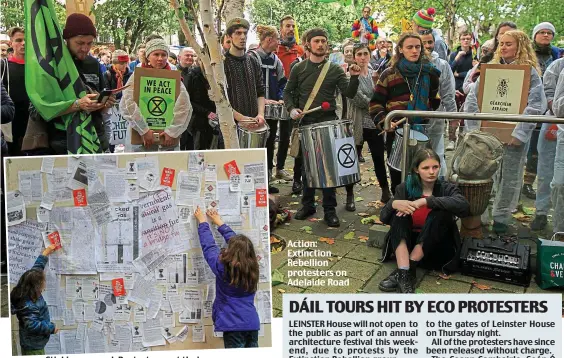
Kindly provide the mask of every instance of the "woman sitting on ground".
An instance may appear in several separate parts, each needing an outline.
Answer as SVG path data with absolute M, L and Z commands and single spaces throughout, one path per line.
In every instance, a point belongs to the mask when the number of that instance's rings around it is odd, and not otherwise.
M 460 236 L 455 218 L 469 215 L 469 204 L 455 184 L 438 180 L 438 176 L 440 169 L 440 158 L 432 149 L 423 149 L 416 153 L 411 166 L 411 170 L 405 181 L 397 186 L 394 198 L 388 202 L 381 212 L 380 218 L 383 223 L 391 226 L 386 238 L 385 247 L 382 254 L 382 261 L 395 254 L 398 268 L 379 284 L 380 290 L 387 292 L 414 293 L 416 267 L 421 261 L 422 265 L 433 269 L 455 271 L 461 243 Z

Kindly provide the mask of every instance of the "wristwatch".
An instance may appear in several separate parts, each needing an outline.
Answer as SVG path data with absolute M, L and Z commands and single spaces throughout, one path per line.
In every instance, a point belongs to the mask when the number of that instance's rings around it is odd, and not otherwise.
M 77 98 L 73 104 L 73 109 L 77 111 L 80 110 L 79 100 Z

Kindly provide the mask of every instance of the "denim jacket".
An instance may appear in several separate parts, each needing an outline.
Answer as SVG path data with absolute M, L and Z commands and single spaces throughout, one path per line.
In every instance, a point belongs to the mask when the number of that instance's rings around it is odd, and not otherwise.
M 11 312 L 17 316 L 19 322 L 20 342 L 22 349 L 27 350 L 36 350 L 43 349 L 49 340 L 50 336 L 55 330 L 55 324 L 51 322 L 47 304 L 42 295 L 34 302 L 29 299 L 20 307 L 11 306 Z M 46 256 L 40 255 L 31 269 L 43 271 L 49 259 Z

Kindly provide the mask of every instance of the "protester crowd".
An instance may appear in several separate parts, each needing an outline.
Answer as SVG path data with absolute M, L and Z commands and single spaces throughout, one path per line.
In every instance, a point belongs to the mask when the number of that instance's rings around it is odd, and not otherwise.
M 475 113 L 480 111 L 477 102 L 481 65 L 488 63 L 527 65 L 531 67 L 530 86 L 525 114 L 562 116 L 554 107 L 562 88 L 563 51 L 554 45 L 557 29 L 549 22 L 540 22 L 528 36 L 509 20 L 498 24 L 492 38 L 480 45 L 472 32 L 463 30 L 457 33 L 457 46 L 449 49 L 439 30 L 434 27 L 435 9 L 420 9 L 412 18 L 413 32 L 400 34 L 395 43 L 379 29 L 369 7 L 365 7 L 360 17 L 351 26 L 351 38 L 343 43 L 333 43 L 323 28 L 308 29 L 296 39 L 295 22 L 291 15 L 280 18 L 279 27 L 257 25 L 259 43 L 251 46 L 247 42 L 250 25 L 246 19 L 236 18 L 228 22 L 220 38 L 227 84 L 226 89 L 237 127 L 250 132 L 270 129 L 266 142 L 269 178 L 292 181 L 292 193 L 303 193 L 302 206 L 295 219 L 305 219 L 315 212 L 314 189 L 304 187 L 304 170 L 299 147 L 295 156 L 293 174 L 284 168 L 291 146 L 295 126 L 347 118 L 353 122 L 355 143 L 359 161 L 363 162 L 362 147 L 367 142 L 384 203 L 390 201 L 401 181 L 401 172 L 388 164 L 396 134 L 392 129 L 383 134 L 383 118 L 394 109 Z M 10 129 L 3 125 L 2 154 L 11 156 L 68 154 L 67 133 L 59 118 L 69 113 L 82 112 L 90 115 L 100 144 L 97 152 L 224 149 L 216 105 L 209 97 L 210 85 L 203 66 L 192 48 L 184 46 L 176 56 L 160 35 L 150 35 L 130 54 L 112 45 L 94 46 L 98 32 L 89 17 L 73 13 L 67 18 L 62 34 L 81 79 L 90 90 L 65 111 L 51 118 L 44 118 L 31 102 L 25 87 L 25 50 L 34 51 L 25 45 L 25 29 L 13 28 L 8 31 L 10 42 L 1 44 L 2 110 L 13 103 L 14 112 Z M 546 227 L 548 210 L 551 204 L 564 207 L 562 169 L 563 128 L 548 124 L 538 125 L 525 123 L 517 125 L 512 139 L 505 148 L 504 163 L 494 206 L 494 228 L 499 232 L 506 232 L 510 213 L 515 209 L 520 194 L 536 200 L 537 214 L 530 227 L 538 231 Z M 175 104 L 173 122 L 162 132 L 157 133 L 158 142 L 134 99 L 134 76 L 138 67 L 180 71 L 183 84 Z M 462 134 L 481 127 L 477 121 L 437 120 L 416 117 L 411 120 L 414 129 L 426 134 L 439 158 L 441 178 L 448 179 L 445 151 L 455 150 Z M 110 144 L 110 111 L 118 102 L 120 112 L 128 124 L 126 144 L 122 149 Z M 323 204 L 326 224 L 337 227 L 335 189 L 323 189 Z M 287 120 L 265 119 L 265 109 L 278 106 L 283 108 Z M 124 88 L 103 104 L 96 101 L 97 94 L 106 89 Z M 348 185 L 346 210 L 355 211 L 353 187 Z M 143 144 L 130 145 L 130 138 L 134 130 L 142 139 Z M 305 107 L 313 108 L 328 103 L 324 110 L 305 114 Z M 554 223 L 554 231 L 564 231 L 563 221 Z M 316 80 L 323 70 L 324 81 L 316 87 Z M 278 188 L 270 183 L 268 192 L 277 194 Z M 536 178 L 537 191 L 532 187 Z

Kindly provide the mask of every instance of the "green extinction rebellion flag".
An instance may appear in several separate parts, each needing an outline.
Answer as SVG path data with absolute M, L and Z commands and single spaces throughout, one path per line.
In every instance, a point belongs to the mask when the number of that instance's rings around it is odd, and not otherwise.
M 48 121 L 54 120 L 58 114 L 68 109 L 76 99 L 83 97 L 86 93 L 85 88 L 71 55 L 64 42 L 62 36 L 61 28 L 58 23 L 52 0 L 25 0 L 25 16 L 26 20 L 25 37 L 26 46 L 25 57 L 25 82 L 28 95 L 31 101 L 41 116 Z M 80 154 L 101 153 L 101 148 L 99 140 L 90 115 L 81 111 L 62 116 L 62 120 L 57 118 L 55 124 L 56 129 L 67 131 L 67 150 L 69 154 Z

